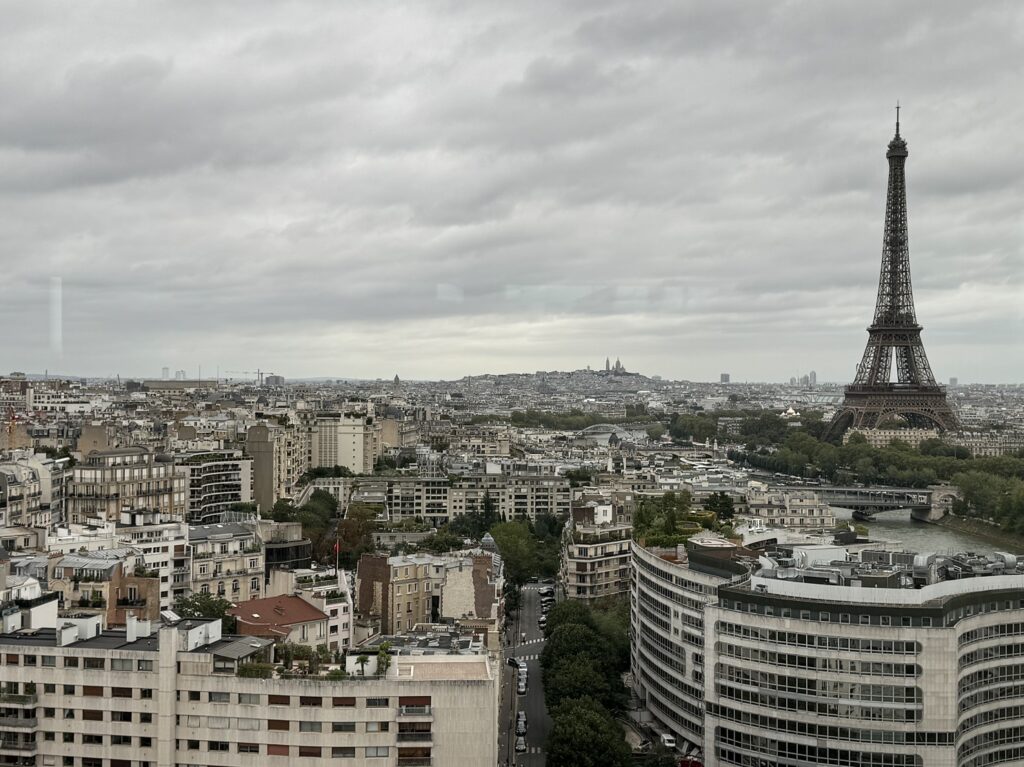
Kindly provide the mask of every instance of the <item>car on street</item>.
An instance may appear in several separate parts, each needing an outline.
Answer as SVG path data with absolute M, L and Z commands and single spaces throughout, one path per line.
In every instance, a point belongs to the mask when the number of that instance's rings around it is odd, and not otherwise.
M 538 595 L 542 598 L 550 596 L 550 597 L 554 597 L 554 592 L 553 588 L 549 587 L 545 587 L 538 589 Z
M 515 731 L 517 735 L 521 736 L 525 736 L 527 731 L 527 727 L 525 719 L 521 719 L 517 721 Z
M 538 619 L 538 625 L 540 628 L 544 628 L 546 626 L 547 620 L 545 615 L 541 615 Z
M 545 584 L 554 584 L 556 579 L 549 577 L 544 579 L 541 582 Z
M 508 665 L 515 667 L 519 667 L 521 664 L 525 664 L 517 658 L 509 656 L 507 660 Z
M 522 722 L 525 727 L 527 720 L 527 713 L 523 710 L 519 710 L 517 713 L 517 723 Z
M 526 681 L 522 679 L 520 679 L 517 686 L 517 695 L 525 695 L 527 690 Z
M 525 737 L 521 736 L 517 736 L 515 743 L 515 751 L 518 753 L 524 753 L 527 749 Z

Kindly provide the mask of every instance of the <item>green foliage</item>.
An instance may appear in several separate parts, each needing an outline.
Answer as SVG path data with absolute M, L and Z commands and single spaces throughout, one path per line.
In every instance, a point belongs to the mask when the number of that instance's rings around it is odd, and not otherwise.
M 632 764 L 631 752 L 623 737 L 621 727 L 599 703 L 590 698 L 564 700 L 552 713 L 552 727 L 544 747 L 549 767 L 627 767 Z
M 237 676 L 244 678 L 258 678 L 267 679 L 272 678 L 275 666 L 268 663 L 257 663 L 251 662 L 240 664 L 237 669 Z
M 537 575 L 539 569 L 536 543 L 528 525 L 525 521 L 497 523 L 490 531 L 503 561 L 506 579 L 518 585 L 525 583 L 529 577 Z
M 734 512 L 734 502 L 731 496 L 724 492 L 716 492 L 707 497 L 704 502 L 704 508 L 716 515 L 717 519 L 723 521 L 732 519 Z
M 564 475 L 570 482 L 570 487 L 578 487 L 590 484 L 593 480 L 593 473 L 589 469 L 570 469 L 565 471 Z
M 373 540 L 373 534 L 378 511 L 376 507 L 356 502 L 349 505 L 345 518 L 338 523 L 337 530 L 338 557 L 341 567 L 350 570 L 355 570 L 360 556 L 364 553 L 372 552 L 375 548 Z
M 674 440 L 705 442 L 716 437 L 718 430 L 716 418 L 706 415 L 674 414 L 669 426 L 669 433 Z
M 611 699 L 611 690 L 607 677 L 603 674 L 583 655 L 576 655 L 558 660 L 553 667 L 547 670 L 544 675 L 544 694 L 549 711 L 568 699 L 590 696 L 607 708 Z
M 188 596 L 181 596 L 176 599 L 173 609 L 180 617 L 189 618 L 221 619 L 224 633 L 230 634 L 235 632 L 237 622 L 234 616 L 228 615 L 227 611 L 232 607 L 232 603 L 226 599 L 207 593 L 198 592 Z
M 482 509 L 471 511 L 453 518 L 448 526 L 454 534 L 479 541 L 484 534 L 500 521 L 495 500 L 486 491 L 482 500 Z
M 351 477 L 355 476 L 351 470 L 343 466 L 336 465 L 332 467 L 316 467 L 309 469 L 302 474 L 297 481 L 297 486 L 303 486 L 314 480 L 324 478 L 334 478 Z
M 552 413 L 529 409 L 525 411 L 514 411 L 508 420 L 513 425 L 519 427 L 535 427 L 566 431 L 579 431 L 593 425 L 605 423 L 623 423 L 629 421 L 644 421 L 653 420 L 647 415 L 643 406 L 627 406 L 625 419 L 617 419 L 595 413 L 587 413 L 578 409 L 573 409 L 566 413 Z M 485 423 L 503 419 L 492 416 L 475 416 L 471 423 Z
M 666 432 L 666 427 L 661 423 L 656 422 L 651 424 L 646 428 L 646 432 L 649 438 L 655 441 L 659 441 Z
M 555 604 L 548 613 L 544 633 L 546 637 L 550 637 L 553 632 L 562 625 L 571 624 L 583 625 L 593 630 L 596 629 L 591 608 L 581 601 L 568 599 Z
M 441 554 L 457 550 L 464 548 L 464 538 L 452 532 L 452 525 L 447 525 L 437 529 L 435 534 L 423 540 L 416 546 L 416 550 L 436 554 Z

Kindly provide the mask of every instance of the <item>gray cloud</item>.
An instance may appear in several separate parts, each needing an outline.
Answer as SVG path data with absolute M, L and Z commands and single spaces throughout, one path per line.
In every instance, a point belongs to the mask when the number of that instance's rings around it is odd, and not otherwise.
M 643 372 L 701 379 L 729 369 L 736 379 L 777 379 L 814 368 L 822 379 L 846 380 L 860 356 L 875 298 L 893 101 L 905 102 L 913 278 L 928 351 L 937 374 L 989 380 L 1024 379 L 1017 346 L 1022 333 L 1022 112 L 1022 12 L 1015 3 L 670 3 L 580 2 L 556 3 L 205 3 L 7 4 L 0 39 L 0 263 L 0 320 L 8 328 L 0 368 L 153 375 L 161 368 L 245 369 L 257 365 L 289 375 L 454 377 L 473 372 L 576 367 L 616 355 Z M 49 347 L 49 280 L 63 279 L 64 354 Z

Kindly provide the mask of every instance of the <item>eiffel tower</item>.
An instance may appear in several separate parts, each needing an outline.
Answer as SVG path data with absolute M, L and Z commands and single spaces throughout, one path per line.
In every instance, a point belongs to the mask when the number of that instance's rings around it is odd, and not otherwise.
M 881 270 L 875 311 L 866 348 L 853 383 L 846 387 L 843 404 L 828 428 L 829 436 L 838 436 L 848 428 L 876 428 L 889 425 L 936 428 L 942 431 L 958 429 L 958 422 L 947 401 L 944 388 L 936 383 L 921 340 L 921 326 L 917 321 L 912 292 L 909 258 L 905 171 L 905 164 L 908 153 L 906 141 L 900 136 L 899 109 L 897 105 L 896 134 L 888 145 L 887 157 L 889 170 Z M 895 355 L 897 380 L 891 382 L 891 364 Z

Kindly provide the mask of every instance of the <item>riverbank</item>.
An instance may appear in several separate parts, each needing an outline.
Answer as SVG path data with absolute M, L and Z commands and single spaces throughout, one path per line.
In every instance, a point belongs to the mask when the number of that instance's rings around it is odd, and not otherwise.
M 1024 552 L 1024 536 L 1017 535 L 1003 531 L 999 527 L 977 519 L 969 519 L 948 514 L 941 519 L 929 523 L 960 533 L 982 539 L 997 546 L 998 550 L 1002 550 L 1017 554 Z

